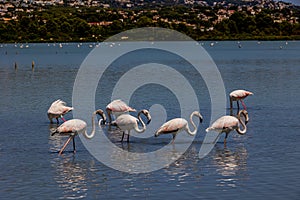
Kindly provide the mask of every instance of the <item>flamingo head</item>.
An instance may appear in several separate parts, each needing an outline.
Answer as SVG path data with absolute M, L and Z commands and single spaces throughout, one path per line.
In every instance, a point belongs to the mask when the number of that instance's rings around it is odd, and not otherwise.
M 247 96 L 255 95 L 253 93 L 248 91 L 247 94 Z
M 103 111 L 104 110 L 99 109 L 95 111 L 95 114 L 97 114 L 103 119 L 100 119 L 101 123 L 101 124 L 105 124 L 106 122 L 106 117 Z
M 141 113 L 145 115 L 146 116 L 148 121 L 147 122 L 148 125 L 151 121 L 151 116 L 149 111 L 145 109 L 144 109 L 140 111 L 142 112 Z
M 238 118 L 240 118 L 242 114 L 243 115 L 245 119 L 245 123 L 246 125 L 249 121 L 249 116 L 247 111 L 245 110 L 240 110 L 238 114 Z
M 199 111 L 195 111 L 191 114 L 196 116 L 199 117 L 200 123 L 204 122 L 203 121 L 203 117 L 200 113 Z

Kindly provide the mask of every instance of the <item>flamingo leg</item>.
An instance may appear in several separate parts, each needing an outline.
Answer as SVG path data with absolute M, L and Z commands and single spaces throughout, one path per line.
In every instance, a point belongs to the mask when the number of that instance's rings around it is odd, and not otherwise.
M 68 139 L 64 144 L 59 153 L 59 155 L 61 155 L 69 143 L 70 143 L 71 139 L 72 139 L 76 136 L 75 135 L 71 135 Z
M 230 114 L 231 116 L 233 112 L 232 111 L 233 107 L 232 103 L 232 99 L 233 98 L 229 97 L 230 105 Z
M 218 136 L 217 136 L 213 142 L 214 143 L 216 143 L 219 137 L 222 132 L 220 132 Z
M 59 124 L 59 121 L 57 116 L 56 121 L 57 119 L 57 124 Z
M 121 141 L 122 143 L 124 138 L 125 132 L 126 131 L 123 131 L 123 133 Z
M 129 143 L 130 131 L 128 131 L 127 142 L 128 143 Z
M 171 142 L 173 145 L 176 137 L 176 134 L 173 134 L 172 142 Z
M 111 112 L 111 110 L 107 108 L 106 111 L 109 119 L 109 123 L 113 122 L 112 121 Z
M 247 110 L 246 106 L 243 100 L 241 100 L 241 102 L 244 108 L 244 110 Z
M 225 137 L 224 142 L 224 146 L 226 146 L 226 141 L 228 136 L 228 132 L 227 131 Z
M 75 141 L 75 137 L 73 137 L 73 149 L 74 155 L 76 152 Z
M 237 100 L 237 105 L 238 111 L 240 109 L 239 104 L 239 100 Z
M 61 116 L 61 119 L 65 122 L 66 122 L 65 118 Z

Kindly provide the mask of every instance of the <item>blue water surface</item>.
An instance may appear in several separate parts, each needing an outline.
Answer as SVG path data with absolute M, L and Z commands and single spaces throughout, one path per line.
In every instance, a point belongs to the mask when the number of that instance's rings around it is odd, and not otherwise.
M 206 120 L 199 127 L 196 138 L 188 151 L 171 165 L 150 173 L 131 174 L 111 169 L 94 158 L 76 136 L 77 153 L 73 155 L 71 145 L 61 157 L 57 153 L 67 138 L 63 136 L 50 136 L 50 128 L 57 124 L 50 124 L 46 114 L 51 102 L 60 98 L 72 106 L 72 91 L 77 72 L 82 62 L 93 48 L 100 48 L 102 44 L 87 43 L 47 44 L 0 44 L 0 118 L 1 122 L 0 131 L 0 191 L 1 199 L 174 199 L 300 199 L 299 187 L 300 181 L 299 167 L 300 163 L 299 148 L 300 68 L 300 41 L 239 41 L 210 42 L 198 42 L 210 55 L 218 67 L 223 79 L 227 94 L 236 89 L 246 89 L 255 93 L 245 100 L 250 118 L 247 135 L 239 135 L 235 132 L 230 133 L 226 147 L 223 143 L 224 135 L 222 135 L 213 150 L 202 160 L 197 156 L 210 121 Z M 169 142 L 172 136 L 166 136 L 147 140 L 132 137 L 130 144 L 116 142 L 116 145 L 129 151 L 152 151 Z M 210 114 L 210 105 L 207 88 L 199 81 L 201 110 L 205 120 Z M 110 93 L 109 86 L 97 91 L 96 102 Z M 142 95 L 144 90 L 140 89 L 136 95 L 147 104 L 148 99 L 147 94 Z M 168 117 L 172 118 L 177 116 L 177 110 L 169 109 Z M 115 132 L 115 141 L 121 137 L 121 133 Z M 148 98 L 153 100 L 161 98 L 155 95 Z M 64 118 L 71 119 L 73 113 L 69 113 Z M 195 73 L 187 70 L 186 73 L 193 77 Z M 131 100 L 132 105 L 137 106 L 137 100 Z M 117 69 L 116 74 L 122 73 L 123 68 Z M 113 80 L 113 73 L 107 73 L 112 76 L 107 80 Z

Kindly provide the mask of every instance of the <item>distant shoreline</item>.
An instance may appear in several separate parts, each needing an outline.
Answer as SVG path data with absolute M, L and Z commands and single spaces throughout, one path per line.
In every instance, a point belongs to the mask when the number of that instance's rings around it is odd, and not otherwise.
M 51 44 L 68 43 L 72 44 L 71 43 L 77 44 L 80 43 L 84 44 L 99 43 L 108 42 L 112 42 L 114 41 L 44 41 L 42 42 L 0 42 L 0 45 L 11 44 Z M 265 42 L 278 41 L 300 41 L 300 39 L 287 39 L 281 38 L 283 39 L 229 39 L 223 40 L 215 39 L 199 40 L 195 40 L 193 41 L 200 42 L 210 42 L 217 41 L 221 42 L 226 41 L 249 41 Z M 140 40 L 143 41 L 147 41 L 166 42 L 173 42 L 169 40 Z M 140 41 L 130 40 L 119 40 L 117 41 L 114 42 L 139 42 Z M 0 46 L 0 48 L 3 48 L 3 46 Z

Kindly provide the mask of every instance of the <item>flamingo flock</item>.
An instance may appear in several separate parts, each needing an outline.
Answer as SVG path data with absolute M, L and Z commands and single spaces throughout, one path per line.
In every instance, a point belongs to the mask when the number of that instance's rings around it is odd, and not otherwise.
M 145 109 L 139 111 L 136 118 L 129 113 L 137 110 L 129 106 L 126 103 L 119 99 L 110 102 L 106 107 L 107 118 L 102 108 L 92 112 L 92 130 L 90 134 L 87 133 L 87 123 L 80 119 L 73 119 L 66 121 L 63 116 L 74 109 L 72 107 L 68 107 L 64 101 L 58 99 L 52 103 L 47 113 L 50 123 L 53 123 L 52 119 L 56 118 L 58 125 L 60 117 L 64 122 L 56 128 L 50 128 L 51 136 L 56 134 L 69 135 L 69 137 L 60 150 L 58 155 L 61 155 L 69 143 L 73 140 L 73 152 L 76 153 L 75 140 L 75 136 L 81 133 L 87 139 L 91 139 L 94 137 L 96 128 L 95 123 L 95 116 L 98 115 L 102 118 L 98 121 L 99 126 L 104 125 L 113 125 L 118 127 L 122 134 L 121 142 L 125 141 L 123 140 L 127 130 L 127 143 L 129 142 L 130 132 L 134 131 L 138 133 L 142 133 L 146 131 L 147 126 L 151 121 L 151 115 L 149 111 Z M 226 145 L 226 141 L 230 132 L 234 130 L 239 134 L 244 135 L 247 130 L 247 124 L 249 120 L 249 115 L 245 104 L 243 100 L 248 96 L 254 93 L 244 90 L 234 90 L 229 94 L 231 115 L 226 115 L 219 118 L 206 129 L 206 132 L 215 131 L 220 134 L 224 132 L 226 134 L 224 140 L 224 145 Z M 173 144 L 178 133 L 184 131 L 190 135 L 195 136 L 198 130 L 198 128 L 193 120 L 196 116 L 201 124 L 203 122 L 203 118 L 199 111 L 195 111 L 190 114 L 189 122 L 186 119 L 182 118 L 175 118 L 168 121 L 161 125 L 154 134 L 155 138 L 163 134 L 171 134 L 172 136 L 171 144 Z M 233 105 L 233 101 L 237 101 L 237 106 L 238 112 L 236 116 L 232 115 Z M 241 101 L 244 109 L 239 111 L 239 101 Z M 146 123 L 141 117 L 143 114 L 147 119 Z M 189 123 L 192 125 L 193 130 L 190 129 Z M 142 127 L 138 127 L 140 123 Z M 113 115 L 115 120 L 113 122 Z

